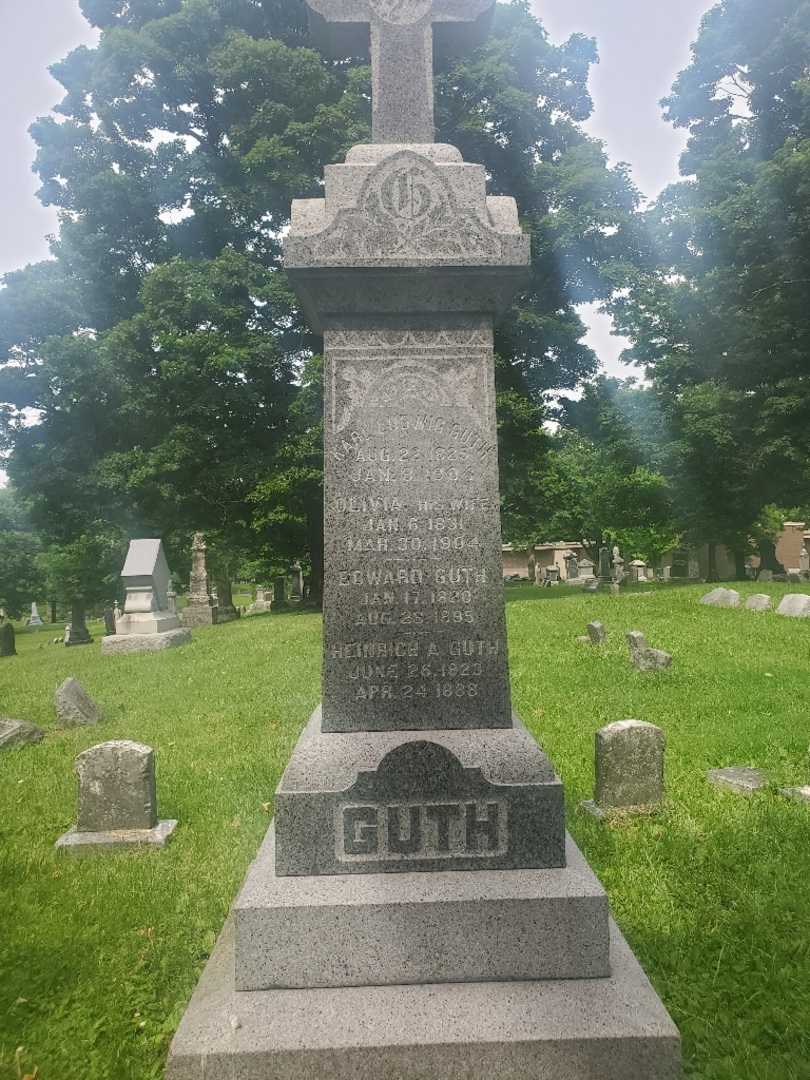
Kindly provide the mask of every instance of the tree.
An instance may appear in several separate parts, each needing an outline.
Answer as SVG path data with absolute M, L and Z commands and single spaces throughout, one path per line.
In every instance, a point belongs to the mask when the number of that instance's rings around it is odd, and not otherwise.
M 736 551 L 739 571 L 745 547 L 764 505 L 806 503 L 810 494 L 810 398 L 806 361 L 810 350 L 810 311 L 805 301 L 810 283 L 810 87 L 807 76 L 807 51 L 810 44 L 810 2 L 806 0 L 722 0 L 705 15 L 689 69 L 681 73 L 664 105 L 667 118 L 691 133 L 680 171 L 691 178 L 667 189 L 645 218 L 652 244 L 647 258 L 631 276 L 629 290 L 611 303 L 619 326 L 634 342 L 628 358 L 644 366 L 652 378 L 680 455 L 688 533 L 712 543 L 724 542 Z
M 11 486 L 0 489 L 0 605 L 10 617 L 18 618 L 26 611 L 33 600 L 42 597 L 43 579 L 38 562 L 40 543 L 33 533 L 26 509 Z
M 97 49 L 78 48 L 52 70 L 67 92 L 56 112 L 33 125 L 42 201 L 59 209 L 60 229 L 53 260 L 9 275 L 0 298 L 2 436 L 10 474 L 32 501 L 36 524 L 60 544 L 85 534 L 88 519 L 159 534 L 179 550 L 193 529 L 203 528 L 246 556 L 287 552 L 294 541 L 320 578 L 320 429 L 313 419 L 307 360 L 321 348 L 305 326 L 280 266 L 281 242 L 292 198 L 319 194 L 323 167 L 368 137 L 370 76 L 362 57 L 329 62 L 308 47 L 303 0 L 259 4 L 248 0 L 84 0 L 83 13 L 102 33 Z M 596 45 L 581 35 L 555 47 L 524 2 L 498 7 L 495 34 L 479 51 L 443 69 L 437 80 L 438 135 L 487 167 L 493 192 L 515 194 L 532 241 L 531 284 L 497 330 L 502 455 L 506 507 L 514 507 L 531 446 L 542 449 L 541 422 L 548 388 L 573 387 L 596 369 L 575 304 L 609 298 L 637 257 L 636 194 L 623 169 L 608 169 L 604 152 L 579 126 L 592 109 L 586 83 Z

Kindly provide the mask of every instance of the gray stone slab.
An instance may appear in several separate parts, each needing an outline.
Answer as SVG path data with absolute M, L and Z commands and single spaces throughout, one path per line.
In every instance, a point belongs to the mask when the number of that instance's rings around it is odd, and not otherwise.
M 707 777 L 710 783 L 717 787 L 731 791 L 737 794 L 750 795 L 766 787 L 768 783 L 767 776 L 763 769 L 739 766 L 732 766 L 708 770 Z
M 460 983 L 238 992 L 235 988 L 232 926 L 228 921 L 172 1042 L 167 1065 L 166 1080 L 494 1080 L 671 1080 L 681 1080 L 681 1058 L 678 1032 L 616 926 L 611 924 L 611 977 L 582 980 Z
M 45 732 L 37 726 L 24 721 L 0 717 L 0 750 L 10 749 L 36 743 L 44 738 Z
M 183 645 L 189 643 L 192 639 L 191 631 L 187 628 L 178 628 L 157 633 L 141 634 L 114 635 L 103 637 L 101 645 L 102 655 L 127 654 L 158 651 Z
M 735 590 L 722 587 L 718 587 L 701 597 L 700 603 L 707 606 L 724 607 L 739 607 L 741 598 L 740 594 Z
M 206 601 L 190 602 L 180 611 L 178 617 L 183 626 L 187 628 L 214 625 L 218 623 L 218 607 L 210 599 Z
M 353 874 L 409 871 L 537 868 L 564 865 L 564 800 L 562 786 L 547 758 L 516 716 L 512 728 L 468 731 L 323 733 L 317 709 L 301 736 L 276 792 L 277 872 L 282 875 Z
M 103 850 L 137 848 L 163 848 L 172 836 L 178 824 L 176 820 L 162 820 L 153 829 L 132 829 L 110 830 L 98 832 L 85 832 L 72 828 L 57 839 L 54 846 L 60 851 L 81 855 Z
M 236 938 L 236 983 L 238 990 L 301 987 L 540 978 L 587 978 L 609 975 L 607 897 L 571 838 L 567 840 L 567 867 L 550 870 L 483 871 L 387 874 L 367 874 L 358 876 L 280 877 L 275 872 L 274 831 L 272 825 L 233 907 Z
M 660 804 L 664 798 L 664 759 L 666 742 L 664 732 L 655 725 L 633 719 L 608 724 L 595 733 L 595 773 L 596 779 L 595 802 L 602 809 L 629 809 L 637 807 L 650 807 Z
M 669 669 L 672 665 L 672 656 L 662 650 L 649 647 L 644 634 L 639 631 L 629 631 L 626 636 L 630 651 L 631 661 L 636 669 L 643 672 L 654 672 Z
M 810 803 L 810 785 L 804 785 L 782 788 L 779 789 L 781 795 L 792 800 L 805 803 Z
M 151 747 L 129 740 L 112 740 L 91 747 L 78 755 L 75 765 L 79 786 L 77 830 L 81 832 L 103 832 L 113 830 L 151 830 L 157 825 L 157 807 L 154 753 Z
M 777 613 L 784 616 L 799 618 L 810 618 L 810 595 L 801 593 L 795 593 L 784 596 L 777 609 Z
M 587 625 L 587 632 L 588 638 L 593 645 L 599 645 L 604 643 L 607 638 L 607 633 L 603 623 L 595 619 Z
M 753 594 L 747 598 L 745 605 L 746 610 L 761 611 L 771 611 L 773 608 L 773 602 L 771 597 L 767 594 Z
M 94 702 L 81 684 L 73 677 L 68 677 L 56 690 L 54 696 L 57 720 L 63 726 L 93 725 L 103 720 L 103 714 L 99 706 Z

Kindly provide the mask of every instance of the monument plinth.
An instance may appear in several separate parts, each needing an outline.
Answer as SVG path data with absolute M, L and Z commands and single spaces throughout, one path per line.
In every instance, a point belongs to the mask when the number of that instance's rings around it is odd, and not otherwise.
M 364 40 L 372 55 L 373 144 L 352 148 L 345 164 L 326 167 L 324 198 L 294 202 L 284 262 L 309 320 L 324 336 L 324 697 L 297 745 L 276 793 L 276 817 L 171 1048 L 170 1080 L 370 1077 L 392 1080 L 565 1077 L 576 1080 L 673 1080 L 680 1075 L 678 1034 L 610 918 L 605 892 L 565 831 L 563 788 L 547 758 L 511 710 L 502 577 L 493 342 L 493 323 L 526 278 L 531 254 L 512 198 L 486 196 L 484 167 L 465 163 L 454 147 L 432 143 L 432 37 L 438 50 L 468 46 L 484 32 L 493 7 L 489 0 L 313 0 L 315 32 L 339 55 L 355 55 Z
M 204 536 L 201 532 L 195 532 L 192 541 L 192 559 L 187 604 L 180 614 L 180 620 L 183 626 L 188 627 L 211 625 L 218 623 L 218 606 L 214 604 L 209 591 L 206 558 L 206 546 Z

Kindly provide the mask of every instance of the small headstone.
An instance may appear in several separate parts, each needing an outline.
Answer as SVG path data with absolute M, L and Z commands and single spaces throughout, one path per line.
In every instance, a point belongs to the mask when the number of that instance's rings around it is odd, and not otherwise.
M 64 726 L 91 725 L 100 722 L 103 718 L 103 714 L 100 708 L 95 704 L 81 684 L 73 677 L 69 677 L 55 690 L 55 701 L 57 720 Z
M 750 795 L 767 786 L 767 778 L 765 773 L 762 769 L 740 766 L 727 767 L 708 770 L 707 775 L 709 782 L 715 786 L 743 795 Z
M 607 640 L 607 632 L 602 622 L 595 620 L 587 625 L 588 640 L 594 645 L 601 645 Z
M 810 785 L 780 788 L 780 794 L 792 800 L 810 804 Z
M 768 611 L 772 610 L 772 598 L 766 594 L 755 594 L 747 598 L 745 605 L 746 609 L 754 611 Z
M 35 743 L 44 738 L 44 731 L 35 725 L 20 720 L 5 718 L 0 718 L 0 750 L 3 750 Z
M 595 578 L 588 581 L 584 586 L 583 592 L 594 593 L 599 592 L 599 581 Z
M 596 777 L 595 800 L 583 804 L 584 808 L 600 817 L 607 811 L 614 810 L 645 812 L 660 805 L 664 798 L 664 758 L 666 742 L 664 732 L 653 724 L 631 719 L 609 724 L 597 731 L 595 738 L 595 771 Z
M 772 582 L 774 579 L 774 572 L 768 569 L 764 569 L 759 572 L 758 576 L 758 580 L 765 583 Z
M 17 655 L 15 640 L 15 633 L 14 628 L 11 622 L 5 621 L 0 626 L 0 657 L 8 657 Z
M 71 622 L 66 628 L 64 646 L 75 646 L 89 644 L 93 641 L 86 624 L 86 616 L 84 602 L 76 599 L 71 606 Z
M 610 591 L 611 595 L 616 596 L 620 595 L 620 585 L 616 582 L 612 582 L 610 585 Z
M 113 609 L 109 608 L 104 610 L 103 617 L 105 625 L 105 634 L 110 635 L 116 633 L 115 615 Z
M 270 611 L 272 607 L 272 598 L 271 596 L 272 590 L 263 586 L 257 586 L 256 591 L 256 598 L 247 609 L 245 615 L 251 615 Z
M 273 587 L 273 605 L 282 606 L 287 602 L 287 596 L 286 589 L 287 585 L 285 576 L 281 575 L 274 578 Z
M 31 627 L 40 627 L 44 625 L 43 621 L 38 612 L 37 604 L 34 600 L 31 605 L 31 613 L 28 625 Z
M 58 839 L 55 847 L 69 850 L 79 848 L 147 844 L 162 847 L 176 827 L 176 821 L 158 821 L 155 779 L 154 751 L 148 746 L 128 740 L 113 740 L 89 748 L 77 757 L 75 765 L 79 785 L 77 825 Z
M 790 617 L 799 618 L 810 618 L 810 595 L 798 593 L 784 596 L 777 609 L 778 614 Z
M 604 546 L 599 549 L 599 578 L 604 582 L 610 581 L 612 576 L 611 559 L 611 553 L 608 547 Z
M 643 672 L 651 672 L 663 670 L 670 668 L 672 664 L 672 656 L 662 650 L 653 648 L 649 646 L 643 633 L 636 631 L 631 631 L 626 635 L 630 651 L 631 661 L 636 669 Z
M 800 568 L 789 568 L 786 573 L 788 583 L 799 584 L 802 582 L 802 572 Z
M 735 590 L 722 587 L 718 587 L 701 597 L 700 603 L 704 605 L 727 608 L 737 608 L 740 604 L 741 598 L 739 593 Z

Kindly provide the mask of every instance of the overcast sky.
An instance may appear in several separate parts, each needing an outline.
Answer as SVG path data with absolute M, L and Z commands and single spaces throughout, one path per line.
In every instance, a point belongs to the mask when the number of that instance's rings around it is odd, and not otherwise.
M 591 76 L 591 90 L 596 108 L 587 130 L 606 142 L 612 160 L 630 162 L 637 185 L 648 197 L 654 197 L 664 185 L 677 177 L 677 161 L 684 139 L 661 119 L 658 101 L 668 91 L 676 74 L 689 63 L 689 46 L 695 37 L 701 15 L 713 0 L 535 0 L 534 7 L 556 40 L 578 31 L 597 38 L 601 59 Z M 80 43 L 93 43 L 96 36 L 81 16 L 77 0 L 0 0 L 0 197 L 0 274 L 49 255 L 45 236 L 56 229 L 56 213 L 41 206 L 33 195 L 38 183 L 30 170 L 35 148 L 26 131 L 29 124 L 59 100 L 62 88 L 48 75 L 47 67 Z M 590 341 L 608 371 L 621 371 L 615 360 L 623 344 L 609 333 L 609 322 L 589 311 Z

